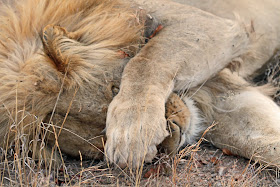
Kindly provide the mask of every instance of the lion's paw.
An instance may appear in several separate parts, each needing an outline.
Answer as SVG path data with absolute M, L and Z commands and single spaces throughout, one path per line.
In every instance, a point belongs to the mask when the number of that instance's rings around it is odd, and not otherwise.
M 138 168 L 145 162 L 150 162 L 155 156 L 157 152 L 157 148 L 156 146 L 160 144 L 168 134 L 166 127 L 165 111 L 164 106 L 164 100 L 161 106 L 158 102 L 149 101 L 151 102 L 136 102 L 135 100 L 123 99 L 117 95 L 109 106 L 107 118 L 106 131 L 107 139 L 105 147 L 106 153 L 109 161 L 122 167 L 128 166 L 134 168 Z
M 187 97 L 184 97 L 183 100 L 176 94 L 172 93 L 166 103 L 166 109 L 167 127 L 170 132 L 170 136 L 169 136 L 162 142 L 161 146 L 166 152 L 172 156 L 175 155 L 180 148 L 185 145 L 194 143 L 199 134 L 204 130 L 201 124 L 201 119 L 199 116 L 199 111 L 194 104 L 192 100 Z

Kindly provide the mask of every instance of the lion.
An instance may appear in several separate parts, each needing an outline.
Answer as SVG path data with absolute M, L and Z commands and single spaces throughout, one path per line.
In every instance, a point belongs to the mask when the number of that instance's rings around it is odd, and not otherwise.
M 253 152 L 263 152 L 265 147 L 267 154 L 261 154 L 269 163 L 275 158 L 277 163 L 278 148 L 277 144 L 279 117 L 279 108 L 268 98 L 254 89 L 249 91 L 245 89 L 237 92 L 234 85 L 226 81 L 230 76 L 241 88 L 244 80 L 253 76 L 256 71 L 263 66 L 279 47 L 279 1 L 273 0 L 265 3 L 261 1 L 210 1 L 205 5 L 205 1 L 182 1 L 178 2 L 162 1 L 152 1 L 138 0 L 141 6 L 151 11 L 166 27 L 155 37 L 148 42 L 135 57 L 130 60 L 123 71 L 119 93 L 115 96 L 108 109 L 106 128 L 107 141 L 105 146 L 106 152 L 110 160 L 120 165 L 132 165 L 137 168 L 143 160 L 150 162 L 157 152 L 156 146 L 166 137 L 165 102 L 172 91 L 183 91 L 205 83 L 232 62 L 233 66 L 240 65 L 238 78 L 228 73 L 219 79 L 223 84 L 212 85 L 212 87 L 208 92 L 214 91 L 213 97 L 207 98 L 209 93 L 205 93 L 203 100 L 215 114 L 209 115 L 217 121 L 223 123 L 227 128 L 221 127 L 221 131 L 213 131 L 211 140 L 215 145 L 226 146 L 235 148 L 239 154 L 249 158 L 253 156 Z M 228 84 L 234 86 L 232 89 L 235 96 L 232 101 L 212 103 L 211 99 L 221 96 L 216 90 Z M 255 100 L 260 96 L 261 102 L 246 101 L 245 95 Z M 270 131 L 267 135 L 263 136 L 264 129 Z M 244 134 L 238 131 L 246 127 Z M 252 146 L 249 150 L 246 141 Z M 265 121 L 258 118 L 263 118 L 266 113 Z M 242 134 L 243 139 L 236 135 Z M 229 108 L 240 103 L 237 107 Z M 202 9 L 197 9 L 192 6 L 196 6 Z M 190 7 L 186 4 L 194 4 Z M 266 141 L 268 135 L 270 141 Z M 259 141 L 265 139 L 265 142 Z
M 40 152 L 42 145 L 47 144 L 44 154 L 51 155 L 53 145 L 64 153 L 74 157 L 101 158 L 105 155 L 108 160 L 122 167 L 126 166 L 137 167 L 144 161 L 149 162 L 154 158 L 160 143 L 171 154 L 188 143 L 192 143 L 205 128 L 205 124 L 215 121 L 219 124 L 206 136 L 212 143 L 221 148 L 226 147 L 235 153 L 248 158 L 252 157 L 269 163 L 278 164 L 277 155 L 279 148 L 277 140 L 279 129 L 279 107 L 267 96 L 274 90 L 267 86 L 256 87 L 244 79 L 250 78 L 265 64 L 279 46 L 279 1 L 270 0 L 265 4 L 261 1 L 225 1 L 221 4 L 218 0 L 209 2 L 206 7 L 203 0 L 193 1 L 179 1 L 157 0 L 151 1 L 137 0 L 133 1 L 87 0 L 76 1 L 72 0 L 49 1 L 35 0 L 0 2 L 0 71 L 1 75 L 0 96 L 1 103 L 0 140 L 3 147 L 18 142 L 27 145 Z M 145 44 L 146 31 L 155 30 L 160 24 L 164 27 Z M 238 72 L 229 70 L 228 66 L 240 65 Z M 182 100 L 171 92 L 182 93 Z M 262 15 L 255 9 L 263 11 Z

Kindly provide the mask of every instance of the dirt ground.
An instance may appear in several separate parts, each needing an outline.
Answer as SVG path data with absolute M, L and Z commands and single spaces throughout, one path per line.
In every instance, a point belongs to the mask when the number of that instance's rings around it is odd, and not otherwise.
M 82 161 L 64 157 L 65 163 L 65 167 L 55 171 L 48 171 L 48 169 L 39 169 L 28 167 L 22 168 L 22 176 L 21 178 L 16 163 L 10 162 L 10 171 L 8 172 L 8 168 L 4 166 L 3 161 L 0 165 L 1 175 L 1 186 L 24 186 L 28 185 L 33 186 L 218 186 L 257 186 L 279 186 L 280 182 L 278 170 L 269 168 L 238 156 L 229 155 L 228 151 L 219 149 L 206 142 L 197 147 L 186 148 L 179 153 L 172 162 L 166 159 L 163 155 L 153 163 L 144 165 L 143 172 L 131 171 L 127 169 L 123 170 L 109 166 L 105 161 L 98 160 L 94 161 Z M 6 171 L 3 176 L 4 169 Z
M 83 163 L 84 171 L 81 176 L 74 176 L 77 178 L 72 181 L 72 185 L 83 184 L 83 185 L 110 186 L 134 186 L 136 185 L 145 186 L 225 186 L 276 186 L 280 185 L 280 179 L 277 178 L 278 175 L 277 170 L 266 167 L 237 156 L 228 155 L 221 150 L 213 146 L 209 143 L 202 143 L 198 150 L 188 151 L 189 155 L 179 158 L 180 154 L 172 163 L 164 161 L 164 158 L 152 164 L 145 165 L 143 169 L 143 173 L 138 176 L 133 172 L 116 169 L 108 168 L 106 162 L 100 161 L 99 163 L 85 162 Z M 68 166 L 68 173 L 76 174 L 80 164 L 80 161 L 72 162 Z M 61 185 L 65 184 L 62 177 L 56 184 L 60 183 Z
M 181 156 L 179 153 L 172 163 L 168 162 L 167 163 L 163 157 L 153 164 L 145 165 L 143 169 L 143 173 L 139 176 L 133 171 L 114 169 L 108 168 L 106 162 L 102 161 L 98 163 L 86 162 L 83 163 L 83 167 L 87 168 L 82 174 L 79 183 L 77 180 L 72 182 L 73 185 L 82 184 L 86 185 L 109 186 L 136 186 L 134 185 L 146 186 L 225 186 L 276 186 L 280 185 L 280 179 L 277 178 L 277 171 L 250 161 L 241 157 L 227 155 L 221 150 L 208 143 L 203 143 L 198 150 L 187 151 L 188 156 Z M 78 169 L 81 161 L 76 161 L 76 165 L 73 161 L 68 167 L 71 174 L 77 173 L 77 167 Z M 64 180 L 60 181 L 62 185 Z M 57 180 L 55 184 L 59 184 Z

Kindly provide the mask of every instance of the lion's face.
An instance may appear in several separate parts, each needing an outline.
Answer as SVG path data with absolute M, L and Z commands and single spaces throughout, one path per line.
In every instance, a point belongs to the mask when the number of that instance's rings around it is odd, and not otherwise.
M 58 132 L 62 125 L 64 129 L 59 135 L 59 141 L 65 152 L 77 157 L 78 153 L 71 150 L 80 150 L 86 156 L 91 156 L 92 152 L 96 151 L 92 143 L 101 148 L 103 146 L 100 138 L 96 138 L 104 130 L 107 108 L 113 97 L 117 93 L 123 68 L 127 60 L 120 57 L 120 50 L 129 46 L 137 46 L 141 36 L 140 30 L 144 27 L 137 22 L 135 11 L 118 1 L 90 1 L 86 0 L 76 1 L 45 1 L 23 0 L 5 4 L 1 4 L 0 17 L 0 83 L 0 102 L 4 103 L 0 110 L 3 117 L 0 122 L 0 142 L 5 138 L 9 121 L 25 116 L 24 121 L 26 132 L 30 133 L 30 123 L 37 119 L 36 125 L 42 126 L 40 122 L 44 122 L 44 127 L 50 132 L 49 143 L 53 143 L 55 138 L 54 133 Z M 18 110 L 25 111 L 23 115 L 16 115 Z

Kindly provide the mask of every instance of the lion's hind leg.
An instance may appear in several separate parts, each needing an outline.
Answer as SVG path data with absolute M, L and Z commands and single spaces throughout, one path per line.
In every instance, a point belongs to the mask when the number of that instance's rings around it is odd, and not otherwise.
M 207 104 L 212 107 L 212 117 L 207 119 L 209 123 L 216 121 L 217 125 L 206 134 L 206 138 L 216 146 L 222 149 L 225 148 L 229 150 L 234 154 L 272 165 L 280 165 L 280 107 L 268 96 L 266 94 L 270 88 L 268 86 L 258 87 L 253 87 L 236 74 L 224 69 L 224 71 L 218 75 L 222 78 L 214 84 L 206 84 L 206 89 L 213 90 L 217 89 L 217 85 L 224 85 L 227 91 L 214 94 L 212 102 Z M 207 111 L 203 111 L 205 114 Z
M 217 126 L 212 132 L 208 134 L 209 140 L 217 146 L 221 148 L 226 148 L 239 155 L 266 163 L 280 165 L 280 108 L 269 98 L 256 90 L 249 90 L 240 93 L 233 97 L 231 101 L 226 101 L 223 107 L 224 111 L 217 111 L 215 114 L 215 118 L 219 124 Z M 234 111 L 227 112 L 227 111 L 232 110 Z

